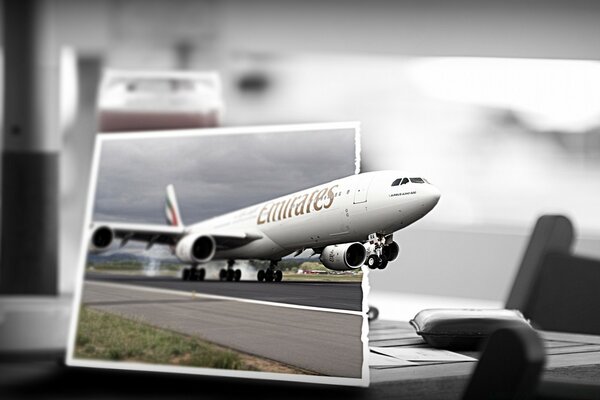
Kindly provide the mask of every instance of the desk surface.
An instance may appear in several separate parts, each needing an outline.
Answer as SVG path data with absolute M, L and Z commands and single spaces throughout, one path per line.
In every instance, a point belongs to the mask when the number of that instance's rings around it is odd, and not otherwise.
M 0 363 L 0 394 L 3 399 L 50 399 L 81 398 L 98 399 L 131 398 L 137 399 L 160 398 L 178 399 L 183 398 L 258 398 L 262 400 L 282 397 L 294 399 L 325 396 L 335 399 L 459 399 L 475 362 L 452 362 L 422 363 L 415 366 L 384 368 L 371 368 L 371 386 L 367 389 L 245 380 L 235 380 L 224 378 L 89 369 L 65 368 L 54 362 L 34 362 L 7 363 Z M 593 336 L 564 333 L 542 332 L 548 356 L 544 379 L 565 378 L 578 379 L 583 382 L 600 381 L 600 336 Z M 376 321 L 371 324 L 370 340 L 372 346 L 423 346 L 423 341 L 406 322 Z M 477 358 L 478 353 L 463 353 Z
M 394 393 L 402 394 L 401 398 L 421 399 L 425 398 L 456 399 L 460 398 L 469 377 L 476 363 L 472 362 L 421 363 L 415 366 L 371 368 L 371 386 L 373 398 L 385 398 Z M 600 382 L 600 336 L 596 336 L 554 332 L 541 332 L 547 356 L 543 380 L 564 378 L 584 382 Z M 405 322 L 383 321 L 374 321 L 370 327 L 370 345 L 383 347 L 392 346 L 426 346 L 422 338 L 417 335 L 412 327 Z M 475 358 L 479 357 L 478 352 L 460 352 Z

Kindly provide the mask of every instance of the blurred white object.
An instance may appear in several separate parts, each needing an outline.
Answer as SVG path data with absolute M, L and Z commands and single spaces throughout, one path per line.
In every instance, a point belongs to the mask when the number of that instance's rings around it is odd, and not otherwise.
M 52 355 L 62 356 L 66 348 L 69 325 L 71 315 L 72 297 L 68 296 L 1 296 L 0 301 L 0 354 L 26 355 L 41 356 L 47 353 Z
M 417 86 L 435 98 L 514 111 L 523 122 L 533 129 L 545 131 L 560 131 L 570 133 L 580 133 L 596 128 L 600 122 L 600 65 L 597 61 L 575 60 L 490 58 L 465 57 L 443 57 L 439 58 L 425 58 L 413 60 L 408 69 L 408 75 Z
M 99 92 L 99 131 L 104 132 L 198 128 L 219 126 L 223 112 L 221 81 L 218 72 L 163 71 L 135 71 L 107 70 L 104 75 Z
M 59 99 L 60 104 L 59 109 L 59 127 L 61 136 L 68 129 L 72 127 L 76 117 L 79 95 L 78 80 L 77 55 L 74 49 L 70 47 L 62 47 L 60 51 L 59 88 L 60 92 Z

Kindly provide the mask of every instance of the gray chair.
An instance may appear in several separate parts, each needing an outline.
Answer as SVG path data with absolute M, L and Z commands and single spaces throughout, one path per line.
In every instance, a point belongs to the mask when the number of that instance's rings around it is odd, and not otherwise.
M 462 400 L 511 400 L 515 399 L 560 400 L 600 400 L 600 383 L 593 379 L 558 379 L 546 378 L 542 379 L 543 369 L 545 362 L 545 352 L 542 339 L 534 330 L 522 327 L 513 327 L 501 328 L 494 332 L 487 341 L 479 361 L 463 393 Z
M 518 309 L 527 317 L 527 308 L 530 302 L 534 287 L 540 274 L 544 258 L 549 252 L 570 253 L 574 240 L 574 231 L 572 223 L 567 217 L 560 215 L 544 215 L 538 219 L 529 241 L 511 291 L 506 302 L 506 308 L 511 309 Z
M 535 327 L 543 330 L 600 335 L 600 260 L 583 257 L 562 253 L 554 253 L 550 252 L 543 258 L 540 270 L 527 302 L 522 311 Z
M 543 341 L 533 329 L 526 327 L 512 327 L 501 328 L 488 337 L 484 350 L 463 395 L 463 400 L 498 400 L 529 399 L 535 395 L 545 361 L 545 355 Z
M 506 304 L 506 308 L 520 310 L 538 329 L 577 333 L 600 334 L 600 319 L 594 317 L 600 314 L 600 261 L 571 254 L 574 238 L 573 225 L 567 217 L 559 215 L 546 215 L 539 218 L 532 233 L 511 291 Z
M 547 215 L 539 218 L 531 235 L 512 289 L 506 303 L 506 308 L 520 310 L 537 329 L 600 335 L 600 282 L 600 261 L 571 254 L 574 238 L 574 229 L 568 218 L 558 215 Z M 490 335 L 479 362 L 463 395 L 463 399 L 595 399 L 600 400 L 600 383 L 594 381 L 541 379 L 544 362 L 544 349 L 542 341 L 534 330 L 529 329 L 503 328 Z

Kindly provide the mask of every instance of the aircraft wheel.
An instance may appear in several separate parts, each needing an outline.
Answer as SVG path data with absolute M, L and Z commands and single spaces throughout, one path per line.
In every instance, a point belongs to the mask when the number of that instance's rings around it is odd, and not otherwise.
M 265 271 L 261 269 L 261 270 L 258 271 L 257 275 L 257 279 L 259 282 L 263 282 L 265 279 Z
M 379 311 L 376 307 L 370 306 L 369 305 L 367 314 L 368 316 L 368 320 L 369 322 L 373 321 L 377 319 L 379 315 Z
M 233 281 L 234 279 L 235 271 L 232 269 L 228 269 L 226 272 L 226 280 L 229 281 Z
M 242 273 L 241 270 L 237 269 L 236 268 L 234 275 L 234 280 L 237 281 L 235 282 L 240 281 Z
M 203 268 L 201 268 L 201 269 L 197 271 L 197 280 L 202 281 L 204 281 L 206 273 L 206 270 Z
M 183 269 L 182 278 L 182 280 L 186 281 L 189 280 L 190 276 L 190 270 L 186 268 L 187 269 Z
M 380 269 L 385 269 L 387 267 L 388 263 L 387 257 L 383 256 L 379 259 L 379 265 L 376 267 Z
M 272 282 L 274 278 L 274 271 L 270 269 L 267 269 L 265 273 L 265 281 L 268 282 Z
M 276 272 L 275 270 L 274 281 L 277 282 L 281 282 L 283 277 L 282 271 L 281 270 L 277 270 Z
M 219 273 L 219 280 L 222 281 L 226 280 L 227 276 L 227 270 L 223 269 L 221 269 Z
M 198 279 L 198 271 L 194 269 L 191 269 L 189 275 L 189 280 L 192 281 L 197 281 Z
M 379 258 L 375 255 L 370 255 L 367 259 L 366 263 L 367 265 L 370 269 L 374 269 L 378 268 L 379 260 Z

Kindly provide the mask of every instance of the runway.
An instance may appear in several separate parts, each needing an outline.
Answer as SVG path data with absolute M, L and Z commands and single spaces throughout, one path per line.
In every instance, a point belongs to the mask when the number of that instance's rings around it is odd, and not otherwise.
M 239 300 L 232 300 L 183 292 L 152 288 L 147 285 L 132 286 L 96 280 L 85 282 L 81 301 L 89 307 L 141 320 L 151 325 L 194 336 L 240 351 L 280 362 L 320 374 L 339 377 L 360 378 L 362 369 L 362 348 L 361 335 L 363 316 L 359 313 L 344 313 L 320 311 L 312 309 L 293 308 Z
M 286 282 L 270 283 L 250 281 L 231 282 L 213 281 L 183 281 L 179 278 L 162 276 L 150 277 L 136 275 L 110 274 L 87 272 L 86 281 L 100 281 L 159 288 L 224 296 L 289 304 L 345 310 L 362 311 L 362 289 L 360 283 L 336 282 Z

